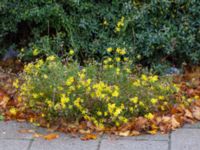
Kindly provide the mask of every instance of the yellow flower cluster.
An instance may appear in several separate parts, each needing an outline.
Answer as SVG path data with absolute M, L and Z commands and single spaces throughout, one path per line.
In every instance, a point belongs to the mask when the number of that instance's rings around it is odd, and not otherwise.
M 124 26 L 124 16 L 120 17 L 122 18 L 117 22 L 117 24 L 115 28 L 115 32 L 120 32 L 121 28 Z

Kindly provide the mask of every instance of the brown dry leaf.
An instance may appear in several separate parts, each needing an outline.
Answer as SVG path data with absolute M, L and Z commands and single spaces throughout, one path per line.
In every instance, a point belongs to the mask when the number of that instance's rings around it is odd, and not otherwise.
M 17 131 L 20 133 L 35 133 L 35 131 L 30 129 L 22 129 Z
M 139 131 L 145 128 L 146 125 L 148 121 L 146 118 L 142 117 L 138 117 L 135 121 L 135 129 Z
M 33 138 L 39 138 L 45 136 L 43 134 L 35 133 L 33 134 Z
M 118 135 L 121 136 L 125 136 L 123 137 L 130 136 L 130 131 L 128 130 L 129 131 L 119 132 Z
M 86 130 L 80 129 L 79 132 L 81 134 L 90 134 L 92 132 L 90 130 Z
M 88 140 L 93 140 L 97 139 L 97 136 L 94 134 L 85 134 L 82 138 L 81 136 L 81 140 L 85 141 Z
M 130 136 L 136 136 L 140 135 L 140 132 L 135 130 L 133 130 L 132 132 L 131 130 Z
M 8 96 L 4 95 L 1 101 L 0 100 L 0 105 L 2 108 L 6 108 L 6 106 L 8 102 L 10 99 Z
M 171 121 L 172 129 L 174 129 L 180 127 L 181 124 L 178 122 L 174 115 L 171 117 Z
M 59 138 L 59 135 L 54 133 L 49 134 L 42 137 L 46 140 L 51 140 Z
M 191 114 L 191 110 L 190 112 L 187 108 L 185 111 L 185 117 L 192 119 L 193 117 L 192 112 Z
M 167 116 L 163 116 L 162 118 L 162 122 L 165 123 L 166 123 L 170 122 L 171 118 L 172 117 Z
M 200 107 L 194 107 L 192 112 L 195 119 L 200 120 Z

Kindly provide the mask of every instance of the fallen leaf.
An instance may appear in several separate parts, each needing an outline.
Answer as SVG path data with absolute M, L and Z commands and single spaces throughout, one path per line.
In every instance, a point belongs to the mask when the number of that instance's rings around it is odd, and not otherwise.
M 80 129 L 79 132 L 81 134 L 90 134 L 92 132 L 90 130 L 86 130 Z
M 33 138 L 39 138 L 45 136 L 43 134 L 35 133 L 33 134 Z
M 46 140 L 51 140 L 59 138 L 59 135 L 54 133 L 49 134 L 42 137 Z
M 8 102 L 10 99 L 8 96 L 4 95 L 1 101 L 0 100 L 0 105 L 2 108 L 6 108 L 6 106 Z
M 30 129 L 22 129 L 17 131 L 20 133 L 35 133 L 35 131 Z
M 171 117 L 171 121 L 172 129 L 174 129 L 180 127 L 181 124 L 178 122 L 174 115 Z
M 88 140 L 93 140 L 97 139 L 97 136 L 94 134 L 85 134 L 82 138 L 81 136 L 81 140 L 85 141 Z
M 130 131 L 128 130 L 129 131 L 119 132 L 120 133 L 117 135 L 121 136 L 125 136 L 123 137 L 130 136 Z
M 185 111 L 185 117 L 190 118 L 192 119 L 193 117 L 192 113 L 187 109 Z
M 200 120 L 200 107 L 194 107 L 192 112 L 195 119 Z
M 132 132 L 131 130 L 130 136 L 136 136 L 140 135 L 140 132 L 135 130 L 133 130 Z
M 171 118 L 167 116 L 163 116 L 162 118 L 162 122 L 166 123 L 170 122 Z

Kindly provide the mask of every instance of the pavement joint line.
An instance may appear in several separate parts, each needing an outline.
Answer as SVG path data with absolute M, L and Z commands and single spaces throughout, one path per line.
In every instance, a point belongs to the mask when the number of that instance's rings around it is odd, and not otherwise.
M 103 141 L 103 135 L 102 135 L 99 141 L 97 146 L 97 150 L 100 150 L 102 139 Z
M 27 150 L 30 150 L 32 145 L 34 141 L 34 139 L 33 139 L 31 140 L 30 141 L 30 142 L 28 146 Z
M 171 141 L 172 143 L 171 138 L 171 131 L 168 136 L 168 150 L 171 150 Z
M 19 138 L 0 138 L 0 140 L 21 140 L 24 141 L 22 140 L 26 141 L 30 141 L 34 139 Z

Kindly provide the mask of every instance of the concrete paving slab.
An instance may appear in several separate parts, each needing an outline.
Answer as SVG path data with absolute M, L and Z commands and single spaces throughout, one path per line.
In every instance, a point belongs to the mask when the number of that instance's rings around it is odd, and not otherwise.
M 24 133 L 19 133 L 19 130 L 24 129 L 31 129 L 33 128 L 32 125 L 25 123 L 18 123 L 14 121 L 2 122 L 4 121 L 0 122 L 0 139 L 4 138 L 19 139 L 32 139 L 32 134 Z
M 171 150 L 200 150 L 200 129 L 177 129 L 176 131 L 172 132 L 171 137 Z
M 105 135 L 104 134 L 103 139 L 114 140 L 141 140 L 156 141 L 168 141 L 169 139 L 169 134 L 163 134 L 157 133 L 156 135 L 152 135 L 146 134 L 137 136 L 127 137 L 123 137 L 112 135 Z
M 30 142 L 30 140 L 17 140 L 11 139 L 13 140 L 0 139 L 0 150 L 28 150 Z
M 36 139 L 35 142 L 34 140 L 30 149 L 31 150 L 97 150 L 99 142 L 99 140 L 81 141 L 80 138 L 69 138 L 68 136 L 64 136 L 57 139 L 51 140 L 53 141 L 48 141 L 40 139 Z
M 200 122 L 196 122 L 198 123 L 190 124 L 186 124 L 182 127 L 185 128 L 199 128 L 200 130 Z
M 100 150 L 168 150 L 168 141 L 143 141 L 131 140 L 133 141 L 129 140 L 109 140 L 103 139 L 100 146 Z

